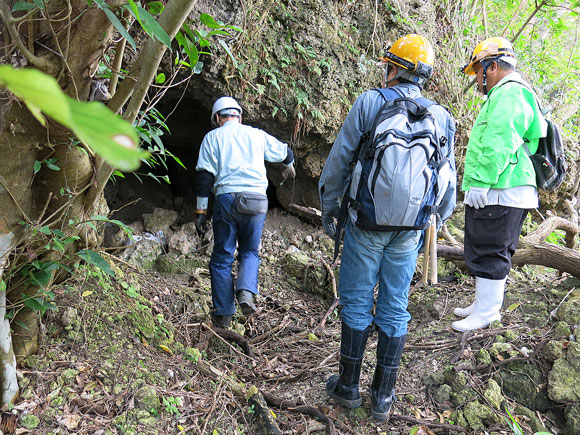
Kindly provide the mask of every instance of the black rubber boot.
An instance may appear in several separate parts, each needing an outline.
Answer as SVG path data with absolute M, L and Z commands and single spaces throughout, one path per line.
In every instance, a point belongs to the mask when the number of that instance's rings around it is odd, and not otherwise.
M 379 334 L 377 348 L 377 362 L 371 388 L 371 415 L 378 420 L 386 420 L 389 416 L 393 402 L 396 400 L 394 387 L 396 383 L 398 370 L 406 339 L 406 335 L 399 337 L 390 337 L 385 334 L 379 328 Z
M 347 408 L 355 408 L 360 406 L 362 402 L 359 390 L 359 383 L 362 360 L 368 337 L 372 329 L 370 327 L 362 331 L 352 329 L 343 322 L 341 332 L 341 355 L 339 363 L 339 375 L 334 375 L 329 378 L 326 384 L 326 389 L 328 396 L 332 398 L 341 405 Z
M 212 315 L 212 322 L 215 326 L 220 328 L 227 329 L 231 326 L 232 319 L 233 315 L 214 315 L 216 314 Z
M 247 316 L 254 313 L 257 309 L 257 308 L 254 302 L 254 294 L 247 290 L 240 290 L 236 292 L 236 297 L 243 314 Z

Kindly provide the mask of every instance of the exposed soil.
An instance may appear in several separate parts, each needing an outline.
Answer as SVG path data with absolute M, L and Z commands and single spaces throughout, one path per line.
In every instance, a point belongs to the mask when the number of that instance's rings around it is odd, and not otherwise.
M 361 377 L 362 408 L 347 411 L 325 396 L 325 380 L 336 373 L 340 340 L 339 308 L 333 308 L 333 285 L 339 268 L 330 266 L 333 244 L 320 229 L 278 210 L 269 211 L 263 241 L 258 312 L 248 318 L 236 313 L 232 330 L 211 329 L 208 307 L 211 300 L 208 270 L 209 251 L 197 254 L 199 267 L 184 275 L 170 276 L 139 270 L 107 254 L 116 273 L 115 279 L 94 268 L 85 268 L 55 290 L 58 309 L 43 318 L 39 353 L 25 360 L 21 370 L 22 394 L 11 411 L 4 413 L 5 419 L 16 419 L 17 433 L 54 434 L 261 434 L 264 424 L 258 403 L 246 398 L 257 387 L 270 407 L 264 413 L 282 433 L 407 434 L 414 428 L 420 433 L 462 433 L 451 429 L 457 404 L 432 396 L 438 385 L 432 377 L 448 367 L 447 378 L 457 372 L 481 398 L 487 381 L 498 374 L 508 358 L 536 359 L 543 367 L 547 364 L 532 352 L 552 334 L 548 313 L 556 307 L 565 291 L 556 287 L 566 278 L 558 278 L 550 271 L 513 271 L 509 279 L 502 325 L 464 335 L 451 331 L 452 307 L 469 305 L 475 283 L 452 265 L 440 264 L 440 284 L 432 286 L 413 281 L 409 309 L 413 317 L 396 389 L 398 398 L 390 421 L 380 423 L 371 417 L 369 391 L 375 361 L 376 333 L 370 337 Z M 499 341 L 511 343 L 518 352 L 494 357 L 489 365 L 478 368 L 477 352 Z M 285 252 L 302 251 L 312 262 L 300 280 L 288 273 Z M 557 409 L 538 414 L 543 424 L 557 434 L 558 414 Z M 511 433 L 501 416 L 484 429 Z M 37 428 L 25 429 L 22 422 L 34 415 L 40 417 Z M 323 271 L 324 285 L 308 283 Z M 531 433 L 526 417 L 518 418 L 526 433 Z M 504 404 L 513 411 L 518 404 L 506 397 Z M 537 301 L 537 311 L 526 301 Z M 503 409 L 493 411 L 497 416 L 504 415 Z

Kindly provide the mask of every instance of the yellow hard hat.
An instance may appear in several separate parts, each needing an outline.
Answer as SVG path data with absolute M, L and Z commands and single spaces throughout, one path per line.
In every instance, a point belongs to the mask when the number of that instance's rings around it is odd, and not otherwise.
M 388 50 L 384 58 L 380 58 L 384 62 L 391 62 L 405 69 L 411 73 L 424 79 L 430 78 L 433 72 L 433 67 L 435 59 L 434 52 L 431 43 L 425 37 L 415 34 L 409 34 L 396 41 Z
M 462 68 L 463 72 L 468 75 L 475 75 L 475 72 L 472 67 L 477 63 L 485 59 L 501 59 L 515 66 L 516 62 L 515 53 L 512 45 L 510 41 L 502 37 L 491 37 L 479 43 L 472 52 L 469 63 Z

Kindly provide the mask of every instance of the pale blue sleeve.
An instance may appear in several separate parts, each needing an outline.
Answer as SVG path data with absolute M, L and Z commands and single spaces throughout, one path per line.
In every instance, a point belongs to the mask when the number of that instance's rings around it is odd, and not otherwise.
M 196 167 L 196 171 L 204 170 L 216 176 L 218 172 L 218 154 L 217 147 L 212 146 L 212 141 L 208 134 L 204 138 L 200 147 L 199 155 Z
M 284 161 L 287 155 L 287 150 L 288 148 L 286 143 L 280 141 L 276 138 L 263 131 L 262 132 L 265 141 L 264 154 L 264 159 L 269 162 L 276 163 Z
M 329 154 L 319 180 L 319 192 L 322 210 L 336 210 L 340 208 L 341 201 L 349 182 L 352 169 L 351 164 L 358 148 L 361 136 L 367 131 L 371 129 L 373 120 L 368 119 L 368 113 L 376 113 L 377 109 L 375 106 L 382 105 L 383 100 L 378 92 L 367 91 L 357 98 L 346 118 Z

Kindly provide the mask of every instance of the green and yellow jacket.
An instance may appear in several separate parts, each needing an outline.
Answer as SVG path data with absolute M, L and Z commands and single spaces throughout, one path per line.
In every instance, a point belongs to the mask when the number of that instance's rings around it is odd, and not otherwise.
M 545 136 L 547 125 L 536 101 L 535 95 L 527 86 L 519 74 L 514 72 L 503 78 L 489 91 L 487 100 L 483 104 L 471 132 L 466 153 L 462 190 L 467 191 L 471 187 L 483 187 L 503 189 L 526 185 L 536 185 L 534 168 L 523 147 L 525 137 L 528 142 L 528 146 L 532 154 L 537 150 L 538 139 Z

